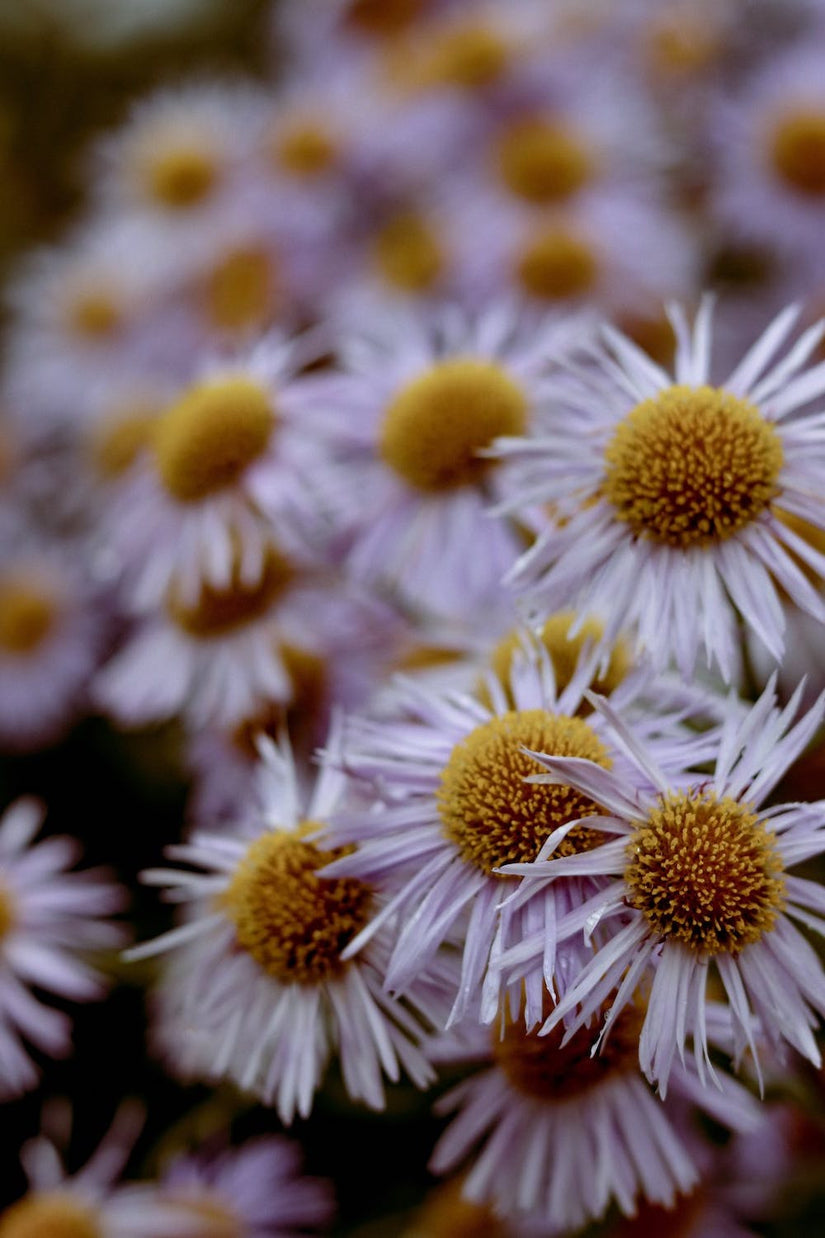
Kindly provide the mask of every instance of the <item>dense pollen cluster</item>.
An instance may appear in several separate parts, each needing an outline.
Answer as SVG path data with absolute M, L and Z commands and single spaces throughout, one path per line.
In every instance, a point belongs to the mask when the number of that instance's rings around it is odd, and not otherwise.
M 629 905 L 642 912 L 655 934 L 711 955 L 723 953 L 736 954 L 771 930 L 784 904 L 783 868 L 774 836 L 751 810 L 737 801 L 703 792 L 670 794 L 639 826 L 627 846 L 630 862 L 626 875 Z
M 341 854 L 341 850 L 323 850 L 309 839 L 319 831 L 317 823 L 305 822 L 294 832 L 275 830 L 253 841 L 220 899 L 222 909 L 235 926 L 238 944 L 270 975 L 283 983 L 313 984 L 339 976 L 346 966 L 339 957 L 348 943 L 366 923 L 371 911 L 372 893 L 364 883 L 354 878 L 322 878 L 317 872 Z
M 525 748 L 567 757 L 572 756 L 591 760 L 608 769 L 611 763 L 606 749 L 592 728 L 582 719 L 533 709 L 508 712 L 479 726 L 456 745 L 441 775 L 437 798 L 444 833 L 457 846 L 463 858 L 489 874 L 505 863 L 533 861 L 547 837 L 557 828 L 579 818 L 598 814 L 599 808 L 593 801 L 566 785 L 533 785 L 523 780 L 539 771 L 536 762 L 521 750 Z M 599 845 L 605 838 L 596 830 L 576 825 L 566 837 L 555 854 L 570 854 Z
M 685 549 L 732 537 L 762 513 L 779 493 L 778 478 L 784 462 L 780 436 L 752 404 L 721 389 L 676 385 L 635 406 L 618 426 L 606 449 L 603 494 L 635 534 L 672 547 Z
M 497 1029 L 493 1039 L 493 1058 L 513 1087 L 526 1096 L 541 1101 L 567 1100 L 582 1094 L 612 1075 L 638 1071 L 638 1043 L 645 1012 L 641 1003 L 633 1002 L 626 1006 L 616 1020 L 599 1053 L 593 1053 L 593 1033 L 590 1027 L 580 1028 L 567 1039 L 563 1025 L 558 1025 L 544 1035 L 535 1030 L 526 1033 L 522 1020 L 508 1020 L 500 1038 Z
M 381 430 L 380 451 L 385 462 L 410 485 L 424 492 L 440 492 L 476 483 L 494 466 L 494 462 L 477 454 L 499 437 L 523 433 L 527 423 L 527 402 L 524 392 L 504 370 L 494 363 L 470 358 L 455 358 L 440 363 L 405 386 L 395 395 L 385 413 Z
M 162 483 L 173 498 L 182 503 L 196 502 L 231 485 L 267 448 L 276 420 L 269 397 L 258 385 L 242 377 L 207 383 L 192 388 L 160 419 L 154 439 L 157 468 Z

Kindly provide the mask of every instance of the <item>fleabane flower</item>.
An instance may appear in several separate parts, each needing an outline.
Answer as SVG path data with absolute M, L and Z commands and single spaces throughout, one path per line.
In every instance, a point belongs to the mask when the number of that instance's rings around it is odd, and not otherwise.
M 246 1238 L 289 1238 L 293 1235 L 327 1230 L 334 1214 L 334 1201 L 330 1184 L 320 1179 L 305 1177 L 301 1172 L 301 1153 L 298 1144 L 281 1137 L 263 1137 L 249 1140 L 237 1148 L 227 1148 L 209 1154 L 205 1150 L 176 1158 L 153 1189 L 178 1221 L 181 1238 L 227 1238 L 241 1234 Z
M 103 537 L 120 561 L 126 584 L 139 608 L 156 606 L 172 582 L 184 602 L 193 603 L 201 587 L 226 588 L 237 571 L 245 584 L 252 585 L 264 571 L 270 541 L 275 533 L 310 543 L 320 538 L 317 496 L 310 491 L 305 477 L 318 453 L 290 398 L 290 378 L 300 365 L 300 345 L 271 335 L 254 347 L 245 359 L 208 364 L 200 377 L 180 394 L 153 426 L 149 454 L 136 464 L 112 504 Z
M 693 1063 L 676 1064 L 672 1094 L 665 1106 L 638 1071 L 638 1037 L 644 1014 L 644 999 L 639 997 L 624 1009 L 613 1038 L 601 1055 L 592 1055 L 593 1034 L 586 1026 L 565 1039 L 561 1027 L 546 1035 L 526 1030 L 520 1020 L 508 1020 L 491 1034 L 480 1029 L 457 1029 L 453 1042 L 446 1036 L 433 1052 L 441 1062 L 474 1058 L 483 1068 L 454 1088 L 437 1103 L 438 1112 L 457 1114 L 436 1145 L 429 1167 L 439 1173 L 454 1169 L 471 1155 L 461 1194 L 470 1201 L 489 1204 L 504 1218 L 544 1224 L 552 1234 L 572 1232 L 604 1214 L 612 1202 L 629 1216 L 645 1201 L 668 1207 L 698 1183 L 702 1148 L 701 1133 L 692 1122 L 694 1105 L 735 1131 L 752 1131 L 759 1122 L 760 1106 L 750 1093 L 727 1074 L 721 1076 L 722 1093 L 703 1090 Z M 724 1012 L 713 1012 L 711 1023 L 724 1025 Z
M 88 953 L 114 948 L 123 942 L 123 929 L 106 918 L 123 907 L 125 893 L 100 870 L 68 872 L 80 849 L 72 838 L 57 837 L 31 844 L 42 824 L 46 811 L 36 800 L 19 798 L 0 818 L 0 1096 L 15 1096 L 35 1086 L 40 1073 L 27 1052 L 26 1041 L 51 1058 L 71 1053 L 71 1022 L 67 1015 L 46 1005 L 32 990 L 79 1002 L 101 999 L 105 992 L 105 981 L 83 956 Z
M 414 996 L 416 1011 L 388 997 L 381 986 L 386 947 L 380 940 L 358 960 L 344 959 L 341 952 L 371 916 L 376 894 L 366 882 L 351 878 L 326 878 L 318 872 L 339 853 L 318 837 L 343 788 L 343 775 L 332 769 L 323 772 L 308 800 L 301 794 L 289 749 L 262 740 L 264 813 L 235 833 L 197 833 L 189 844 L 169 848 L 169 854 L 198 870 L 152 870 L 144 875 L 147 882 L 170 887 L 170 898 L 191 904 L 184 924 L 131 952 L 131 958 L 171 952 L 171 985 L 162 989 L 159 1040 L 183 1073 L 230 1078 L 274 1106 L 286 1124 L 297 1114 L 307 1116 L 330 1059 L 337 1056 L 349 1095 L 375 1109 L 384 1108 L 383 1074 L 395 1082 L 404 1070 L 420 1088 L 429 1085 L 435 1075 L 417 1044 L 424 1031 L 423 1018 L 433 1027 L 442 1016 L 440 984 L 422 982 Z
M 386 923 L 394 928 L 395 942 L 385 977 L 389 991 L 404 992 L 430 964 L 442 946 L 459 938 L 462 965 L 450 1021 L 479 1013 L 484 1022 L 494 1018 L 499 1004 L 498 954 L 540 931 L 547 949 L 526 978 L 525 1018 L 529 1026 L 540 1020 L 546 986 L 565 988 L 567 976 L 585 962 L 556 951 L 555 921 L 575 909 L 592 891 L 576 879 L 538 899 L 520 899 L 518 885 L 500 877 L 500 867 L 518 860 L 535 860 L 550 839 L 571 856 L 600 849 L 610 835 L 610 824 L 592 830 L 587 819 L 602 812 L 595 800 L 561 784 L 548 796 L 524 780 L 539 770 L 525 749 L 552 752 L 610 768 L 621 756 L 606 737 L 602 717 L 587 710 L 583 692 L 599 677 L 619 710 L 635 709 L 645 688 L 645 672 L 599 653 L 597 624 L 579 643 L 566 641 L 570 615 L 534 636 L 528 632 L 502 643 L 477 694 L 440 691 L 409 680 L 398 683 L 394 717 L 385 707 L 380 715 L 351 719 L 343 739 L 342 764 L 357 786 L 372 787 L 376 803 L 366 810 L 345 807 L 333 820 L 330 838 L 358 849 L 332 863 L 328 873 L 366 880 L 387 891 L 388 901 L 346 948 L 354 956 Z M 641 726 L 678 752 L 686 741 L 698 756 L 706 739 L 679 731 L 686 702 L 674 699 L 665 686 L 659 694 L 659 708 L 645 708 Z M 582 949 L 572 941 L 573 956 Z
M 650 979 L 650 1000 L 638 1043 L 642 1071 L 664 1096 L 677 1054 L 682 1060 L 690 1038 L 700 1074 L 716 1079 L 709 1053 L 705 1015 L 708 978 L 717 975 L 731 1013 L 735 1056 L 749 1049 L 758 1061 L 757 1024 L 771 1046 L 787 1042 L 816 1065 L 821 1061 L 813 1030 L 825 1009 L 825 978 L 816 954 L 795 924 L 825 934 L 825 897 L 819 883 L 792 875 L 792 867 L 825 849 L 825 802 L 762 805 L 823 722 L 825 696 L 795 723 L 801 688 L 783 710 L 776 707 L 773 680 L 745 716 L 733 712 L 723 721 L 714 772 L 685 784 L 665 775 L 658 763 L 655 744 L 635 736 L 603 699 L 597 701 L 599 712 L 612 723 L 615 739 L 629 760 L 625 774 L 593 763 L 533 754 L 549 773 L 536 775 L 539 782 L 567 784 L 601 804 L 604 818 L 595 817 L 592 828 L 609 827 L 615 836 L 600 849 L 571 858 L 549 854 L 535 863 L 506 866 L 504 870 L 542 886 L 574 873 L 604 883 L 578 912 L 572 932 L 597 921 L 607 935 L 555 1008 L 542 1030 L 549 1032 L 563 1020 L 570 1034 L 590 1021 L 614 989 L 598 1043 L 609 1043 L 609 1034 L 643 976 Z M 502 959 L 504 973 L 515 982 L 528 952 L 523 946 L 517 967 Z M 544 946 L 538 937 L 531 945 L 536 960 Z
M 134 1186 L 119 1182 L 144 1122 L 142 1106 L 126 1101 L 120 1106 L 110 1128 L 88 1161 L 75 1173 L 67 1172 L 61 1154 L 71 1134 L 71 1110 L 58 1100 L 44 1107 L 41 1134 L 23 1144 L 20 1156 L 30 1185 L 27 1194 L 0 1214 L 0 1238 L 120 1238 L 194 1238 L 207 1233 L 217 1238 L 226 1230 L 194 1229 L 191 1218 L 182 1217 L 181 1210 L 166 1204 L 159 1189 L 149 1182 Z
M 468 605 L 490 599 L 498 592 L 501 575 L 523 544 L 509 521 L 490 517 L 486 508 L 498 492 L 498 465 L 483 453 L 499 435 L 524 432 L 543 413 L 547 370 L 553 350 L 567 345 L 568 329 L 553 323 L 536 326 L 520 319 L 511 306 L 499 305 L 473 320 L 454 310 L 417 314 L 398 307 L 344 336 L 339 347 L 339 372 L 313 380 L 305 401 L 323 421 L 338 462 L 328 487 L 351 534 L 347 564 L 357 579 L 390 587 L 415 606 L 443 614 L 463 613 Z M 474 538 L 484 545 L 484 554 L 466 553 Z
M 65 548 L 61 559 L 54 547 L 3 546 L 4 558 L 0 572 L 0 751 L 23 751 L 36 749 L 57 741 L 73 721 L 85 700 L 87 684 L 97 664 L 96 646 L 100 625 L 88 594 L 88 585 L 75 562 L 76 548 Z
M 825 557 L 795 533 L 786 516 L 798 517 L 820 530 L 825 526 L 821 497 L 825 467 L 825 415 L 808 407 L 825 393 L 825 364 L 804 368 L 823 333 L 821 324 L 807 330 L 781 359 L 773 360 L 792 328 L 798 312 L 793 306 L 778 316 L 721 385 L 713 385 L 710 372 L 713 307 L 703 304 L 692 332 L 678 309 L 671 312 L 678 343 L 673 377 L 616 331 L 604 327 L 604 349 L 569 367 L 560 382 L 555 419 L 546 434 L 498 443 L 500 457 L 517 466 L 506 474 L 508 497 L 502 508 L 515 515 L 527 505 L 546 504 L 552 507 L 545 529 L 513 569 L 512 583 L 527 602 L 543 612 L 564 604 L 608 614 L 607 634 L 632 626 L 658 668 L 674 657 L 684 678 L 690 677 L 700 652 L 730 680 L 735 670 L 737 616 L 751 627 L 777 661 L 783 656 L 785 623 L 779 590 L 819 620 L 825 620 L 825 603 L 798 564 L 806 565 L 820 578 L 825 576 Z

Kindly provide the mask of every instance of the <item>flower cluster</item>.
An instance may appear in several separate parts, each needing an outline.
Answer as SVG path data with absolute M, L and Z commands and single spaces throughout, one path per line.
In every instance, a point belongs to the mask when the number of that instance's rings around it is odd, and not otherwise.
M 817 1130 L 825 995 L 825 805 L 817 771 L 825 733 L 825 367 L 819 232 L 825 224 L 825 11 L 812 0 L 758 0 L 765 39 L 737 4 L 512 0 L 282 0 L 268 16 L 270 82 L 187 80 L 140 100 L 122 127 L 91 144 L 85 215 L 59 244 L 30 255 L 11 276 L 0 436 L 0 747 L 10 758 L 55 748 L 85 716 L 128 752 L 130 733 L 153 730 L 174 752 L 188 796 L 183 830 L 122 843 L 76 828 L 88 850 L 121 868 L 70 871 L 81 848 L 61 835 L 34 841 L 47 817 L 31 796 L 15 800 L 0 821 L 0 1101 L 29 1093 L 72 1048 L 72 1014 L 114 979 L 145 987 L 148 1055 L 178 1087 L 208 1085 L 219 1115 L 178 1127 L 122 1182 L 143 1122 L 127 1101 L 92 1159 L 75 1174 L 62 1169 L 66 1109 L 47 1101 L 43 1135 L 22 1149 L 31 1190 L 0 1215 L 0 1238 L 271 1238 L 330 1226 L 333 1198 L 280 1128 L 303 1130 L 326 1105 L 345 1118 L 441 1087 L 429 1172 L 447 1178 L 402 1226 L 412 1234 L 571 1235 L 598 1221 L 613 1234 L 746 1235 L 766 1218 L 801 1158 L 799 1132 Z

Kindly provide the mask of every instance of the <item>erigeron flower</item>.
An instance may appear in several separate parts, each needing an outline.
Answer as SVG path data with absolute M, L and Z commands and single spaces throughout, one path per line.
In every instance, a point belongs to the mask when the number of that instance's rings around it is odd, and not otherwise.
M 500 304 L 471 320 L 455 309 L 422 314 L 398 307 L 378 313 L 358 330 L 345 333 L 339 345 L 339 372 L 310 378 L 304 402 L 323 426 L 338 460 L 324 489 L 351 535 L 347 565 L 359 581 L 391 587 L 411 606 L 443 614 L 464 614 L 468 606 L 494 602 L 502 573 L 523 544 L 519 532 L 507 521 L 489 518 L 486 505 L 500 490 L 496 467 L 481 454 L 501 433 L 521 432 L 545 414 L 546 373 L 555 350 L 565 347 L 580 325 L 537 324 L 519 316 L 511 306 Z M 467 552 L 475 542 L 483 546 L 483 554 Z
M 62 558 L 55 549 L 28 548 L 18 542 L 4 546 L 0 575 L 0 751 L 30 751 L 57 741 L 77 716 L 86 699 L 87 685 L 99 659 L 96 647 L 100 626 L 88 594 L 88 586 L 76 561 L 76 547 L 64 547 Z
M 573 874 L 598 880 L 600 887 L 558 932 L 559 938 L 597 922 L 608 935 L 571 984 L 542 1029 L 548 1033 L 562 1021 L 571 1036 L 601 1011 L 606 995 L 619 987 L 609 1006 L 598 1043 L 609 1044 L 609 1033 L 643 977 L 651 980 L 650 1000 L 638 1043 L 641 1068 L 664 1096 L 677 1054 L 682 1060 L 690 1038 L 700 1075 L 716 1080 L 707 1038 L 705 1004 L 709 976 L 717 976 L 730 1009 L 737 1059 L 748 1049 L 758 1061 L 755 1019 L 771 1046 L 786 1042 L 816 1065 L 822 1059 L 813 1033 L 820 1015 L 825 1015 L 825 977 L 816 955 L 796 924 L 823 934 L 825 901 L 820 884 L 792 874 L 794 866 L 823 852 L 824 802 L 763 805 L 818 729 L 825 713 L 825 696 L 795 722 L 801 690 L 780 711 L 772 681 L 744 718 L 734 707 L 723 722 L 713 774 L 678 783 L 660 766 L 656 742 L 635 735 L 603 698 L 593 698 L 629 762 L 623 769 L 532 753 L 549 773 L 533 776 L 540 783 L 570 785 L 599 804 L 604 815 L 595 817 L 592 828 L 608 828 L 616 835 L 602 847 L 574 857 L 553 856 L 551 846 L 540 860 L 502 868 L 541 889 Z M 522 945 L 515 968 L 505 956 L 500 967 L 513 982 L 528 959 L 539 960 L 544 946 L 538 935 Z
M 472 1156 L 462 1187 L 463 1197 L 477 1204 L 489 1204 L 505 1219 L 544 1224 L 551 1234 L 571 1232 L 604 1215 L 611 1203 L 630 1216 L 647 1201 L 668 1207 L 697 1184 L 703 1151 L 701 1134 L 690 1122 L 694 1105 L 733 1130 L 751 1131 L 759 1121 L 760 1107 L 747 1090 L 724 1073 L 720 1078 L 721 1093 L 703 1090 L 693 1063 L 677 1064 L 668 1105 L 664 1105 L 641 1076 L 638 1066 L 638 1035 L 644 1016 L 644 1000 L 639 997 L 624 1010 L 603 1053 L 592 1056 L 593 1033 L 585 1026 L 564 1040 L 561 1027 L 546 1035 L 526 1031 L 519 1020 L 509 1021 L 492 1033 L 476 1029 L 459 1029 L 452 1045 L 447 1037 L 433 1052 L 438 1061 L 474 1058 L 483 1068 L 460 1083 L 437 1103 L 438 1113 L 456 1113 L 436 1147 L 429 1166 L 438 1173 L 452 1170 Z M 725 1021 L 710 1012 L 711 1026 Z
M 169 848 L 170 857 L 192 866 L 187 870 L 158 869 L 143 875 L 148 882 L 169 887 L 172 900 L 191 904 L 183 924 L 130 952 L 133 959 L 170 952 L 170 983 L 161 987 L 158 1038 L 176 1068 L 189 1075 L 230 1078 L 274 1106 L 286 1124 L 297 1114 L 308 1116 L 330 1060 L 338 1058 L 348 1094 L 375 1109 L 384 1108 L 384 1076 L 395 1082 L 404 1071 L 421 1088 L 432 1082 L 435 1074 L 417 1044 L 423 1034 L 422 1018 L 434 1027 L 443 1013 L 441 980 L 422 982 L 412 996 L 413 1008 L 387 996 L 381 984 L 387 947 L 380 939 L 357 960 L 342 958 L 342 950 L 371 916 L 376 895 L 367 883 L 355 878 L 325 878 L 318 871 L 339 853 L 319 836 L 343 789 L 343 775 L 330 768 L 323 772 L 309 796 L 303 795 L 288 748 L 261 739 L 263 814 L 232 833 L 196 833 L 189 844 Z
M 801 262 L 809 273 L 811 264 L 823 270 L 818 260 L 819 240 L 825 216 L 825 88 L 820 70 L 823 47 L 821 32 L 772 58 L 736 92 L 718 103 L 715 118 L 715 182 L 710 210 L 734 237 L 759 241 Z
M 678 724 L 687 711 L 684 697 L 663 684 L 652 708 L 644 669 L 625 674 L 591 636 L 568 652 L 565 621 L 536 638 L 527 633 L 499 648 L 495 665 L 476 694 L 438 691 L 410 680 L 399 682 L 395 712 L 350 719 L 340 759 L 356 787 L 371 788 L 376 803 L 366 808 L 345 806 L 333 819 L 329 836 L 334 843 L 356 844 L 355 852 L 335 860 L 327 872 L 339 877 L 357 877 L 387 891 L 388 901 L 348 944 L 346 957 L 356 956 L 378 931 L 390 926 L 396 938 L 385 977 L 388 990 L 403 993 L 457 935 L 462 961 L 450 1022 L 469 1014 L 494 1019 L 499 1003 L 498 955 L 539 933 L 546 944 L 541 960 L 534 960 L 525 979 L 527 1025 L 540 1021 L 546 985 L 562 991 L 586 960 L 587 949 L 571 937 L 571 952 L 556 949 L 555 924 L 596 892 L 576 878 L 539 898 L 521 899 L 517 885 L 503 880 L 498 870 L 515 859 L 535 860 L 545 846 L 559 845 L 570 856 L 598 852 L 613 831 L 610 823 L 592 830 L 585 819 L 599 815 L 598 803 L 563 785 L 547 798 L 523 780 L 537 770 L 526 749 L 550 751 L 609 767 L 624 760 L 607 738 L 600 714 L 584 713 L 584 690 L 600 677 L 619 711 L 642 712 L 641 727 L 659 736 L 678 766 L 685 754 L 699 759 L 707 745 L 702 735 L 687 739 Z M 543 641 L 558 651 L 558 663 Z
M 245 210 L 244 196 L 248 188 L 252 154 L 256 146 L 266 95 L 250 83 L 191 81 L 153 93 L 139 100 L 126 124 L 102 140 L 94 154 L 92 173 L 95 192 L 104 207 L 135 219 L 153 230 L 159 242 L 177 247 L 179 260 L 203 257 L 203 246 L 218 221 L 229 223 Z
M 294 1235 L 327 1230 L 334 1214 L 334 1201 L 330 1185 L 323 1180 L 302 1176 L 300 1147 L 286 1138 L 269 1136 L 249 1140 L 237 1148 L 227 1148 L 210 1154 L 205 1151 L 177 1157 L 152 1189 L 177 1218 L 180 1238 L 264 1238 L 290 1238 Z
M 150 1184 L 121 1185 L 118 1181 L 129 1159 L 145 1119 L 140 1105 L 124 1101 L 116 1113 L 111 1127 L 83 1168 L 70 1175 L 62 1162 L 61 1153 L 71 1134 L 71 1111 L 61 1102 L 51 1101 L 44 1108 L 41 1134 L 23 1144 L 20 1155 L 30 1185 L 27 1193 L 0 1214 L 0 1238 L 180 1238 L 224 1238 L 226 1231 L 197 1229 L 177 1209 L 164 1203 L 159 1189 Z
M 261 576 L 246 581 L 240 559 L 233 560 L 230 578 L 222 588 L 203 584 L 191 603 L 174 580 L 157 613 L 138 620 L 132 633 L 97 674 L 91 693 L 99 706 L 124 725 L 137 726 L 181 714 L 191 727 L 236 728 L 259 715 L 298 704 L 306 678 L 311 692 L 319 665 L 348 660 L 333 672 L 327 685 L 345 701 L 367 690 L 364 681 L 374 665 L 369 641 L 382 639 L 368 632 L 376 623 L 376 605 L 296 547 L 287 549 L 270 539 L 265 548 Z M 314 688 L 323 692 L 324 686 L 315 680 Z
M 0 1097 L 15 1096 L 35 1086 L 40 1073 L 27 1052 L 26 1041 L 50 1057 L 62 1057 L 71 1053 L 71 1022 L 67 1015 L 43 1003 L 30 988 L 79 1002 L 101 999 L 105 991 L 105 981 L 83 958 L 84 953 L 114 948 L 123 941 L 123 930 L 105 918 L 122 907 L 125 894 L 100 870 L 67 872 L 80 851 L 74 839 L 62 837 L 31 843 L 43 823 L 45 810 L 36 800 L 20 798 L 0 817 Z
M 150 451 L 129 475 L 112 500 L 100 541 L 119 559 L 126 586 L 139 610 L 156 606 L 172 586 L 184 605 L 194 605 L 201 589 L 224 590 L 237 578 L 248 588 L 262 577 L 273 536 L 317 550 L 325 533 L 321 502 L 310 480 L 319 452 L 293 393 L 293 377 L 303 358 L 303 344 L 272 334 L 253 347 L 245 358 L 211 361 L 159 418 L 151 433 Z
M 512 584 L 529 604 L 543 611 L 563 604 L 608 615 L 607 636 L 631 626 L 658 668 L 674 657 L 685 679 L 690 676 L 700 653 L 729 680 L 735 670 L 737 616 L 754 630 L 776 660 L 782 658 L 784 620 L 779 588 L 800 608 L 825 620 L 825 604 L 796 562 L 800 561 L 820 577 L 825 573 L 825 558 L 793 531 L 785 516 L 799 517 L 819 529 L 825 525 L 821 496 L 825 465 L 825 414 L 809 409 L 825 392 L 825 364 L 804 368 L 822 335 L 822 324 L 807 330 L 781 360 L 773 360 L 792 328 L 798 312 L 792 307 L 778 316 L 721 385 L 711 385 L 712 307 L 706 300 L 691 332 L 680 310 L 671 311 L 679 343 L 672 377 L 617 332 L 604 327 L 604 347 L 570 365 L 560 378 L 555 419 L 545 434 L 497 443 L 498 453 L 516 467 L 505 475 L 509 494 L 502 507 L 511 513 L 540 504 L 553 505 L 545 529 L 512 570 Z

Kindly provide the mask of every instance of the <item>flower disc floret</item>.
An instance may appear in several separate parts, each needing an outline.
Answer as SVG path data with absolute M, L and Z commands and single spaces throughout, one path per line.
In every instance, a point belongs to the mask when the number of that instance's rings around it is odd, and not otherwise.
M 465 860 L 491 875 L 501 864 L 534 861 L 546 838 L 559 826 L 600 812 L 591 799 L 565 784 L 530 784 L 523 780 L 538 771 L 537 763 L 522 751 L 523 747 L 557 756 L 585 758 L 609 769 L 611 762 L 605 747 L 588 723 L 579 718 L 534 709 L 508 712 L 480 725 L 455 746 L 441 775 L 436 798 L 444 834 L 456 845 Z M 599 831 L 575 825 L 557 850 L 556 855 L 567 855 L 599 845 L 604 840 Z
M 15 918 L 14 901 L 9 891 L 0 883 L 0 944 L 11 930 L 15 922 Z
M 491 362 L 467 358 L 454 358 L 438 364 L 403 387 L 395 396 L 386 410 L 381 428 L 380 453 L 385 462 L 410 485 L 424 492 L 442 492 L 477 482 L 494 466 L 494 461 L 482 458 L 477 454 L 498 436 L 523 434 L 527 421 L 527 401 L 524 391 L 501 367 Z
M 277 273 L 273 257 L 262 246 L 248 245 L 232 249 L 222 257 L 210 273 L 204 289 L 207 313 L 211 322 L 221 330 L 235 331 L 262 324 L 272 309 L 277 297 Z
M 283 983 L 313 984 L 339 977 L 347 966 L 339 957 L 351 939 L 365 926 L 371 910 L 372 896 L 369 887 L 357 878 L 323 878 L 317 871 L 343 854 L 342 849 L 325 850 L 309 840 L 320 828 L 315 822 L 305 822 L 295 831 L 274 830 L 252 842 L 221 898 L 222 908 L 235 926 L 237 942 L 268 974 Z
M 200 639 L 216 638 L 263 617 L 294 581 L 295 570 L 288 560 L 271 547 L 267 552 L 260 577 L 256 582 L 249 584 L 241 580 L 238 563 L 233 565 L 232 579 L 226 587 L 219 588 L 204 582 L 194 605 L 185 604 L 173 590 L 168 602 L 168 610 L 173 621 L 188 634 Z
M 0 1238 L 104 1238 L 103 1229 L 92 1211 L 68 1193 L 33 1193 L 11 1207 L 0 1218 Z
M 598 276 L 598 261 L 591 245 L 587 240 L 563 228 L 551 227 L 539 233 L 528 242 L 517 261 L 516 272 L 523 289 L 531 295 L 544 300 L 556 301 L 587 294 L 592 290 Z
M 223 381 L 206 383 L 192 388 L 160 418 L 154 443 L 158 475 L 171 497 L 182 503 L 197 502 L 232 485 L 267 448 L 276 420 L 268 394 L 255 383 L 241 377 Z
M 825 196 L 825 112 L 812 110 L 799 110 L 787 113 L 775 126 L 770 136 L 770 157 L 774 171 L 793 190 L 808 197 L 815 198 Z
M 122 324 L 122 311 L 116 300 L 105 287 L 89 289 L 75 296 L 69 303 L 66 309 L 66 319 L 70 330 L 85 340 L 101 342 L 107 341 L 118 331 Z
M 694 950 L 709 954 L 736 954 L 771 930 L 784 904 L 783 866 L 773 834 L 747 806 L 727 797 L 719 799 L 712 791 L 670 793 L 637 827 L 628 845 L 629 865 L 626 875 L 628 905 L 642 912 L 653 932 L 662 939 L 680 942 Z
M 509 126 L 499 138 L 497 145 L 497 161 L 502 181 L 513 194 L 532 203 L 547 204 L 566 200 L 579 191 L 589 180 L 592 172 L 591 158 L 578 136 L 561 125 L 540 116 L 520 120 Z
M 0 651 L 13 655 L 23 656 L 31 654 L 39 647 L 53 629 L 57 616 L 55 600 L 37 583 L 23 578 L 7 577 L 0 579 Z
M 374 241 L 374 257 L 378 271 L 385 281 L 392 286 L 410 292 L 418 292 L 432 288 L 442 274 L 444 267 L 444 257 L 436 235 L 422 216 L 413 211 L 403 211 L 388 219 L 379 230 Z
M 217 169 L 214 158 L 208 151 L 182 146 L 161 151 L 150 159 L 146 172 L 149 193 L 153 199 L 164 207 L 174 210 L 186 210 L 198 205 L 206 199 L 211 192 L 217 180 Z
M 337 152 L 335 140 L 321 123 L 308 119 L 296 121 L 280 131 L 274 142 L 273 153 L 276 164 L 289 174 L 301 179 L 312 179 L 329 170 L 335 161 Z
M 494 84 L 505 73 L 510 57 L 506 41 L 493 29 L 485 25 L 471 23 L 448 30 L 440 41 L 432 48 L 429 71 L 426 75 L 433 84 L 440 84 L 471 90 L 483 89 Z
M 563 1045 L 566 1030 L 563 1024 L 557 1025 L 546 1034 L 539 1034 L 538 1030 L 526 1032 L 522 1020 L 506 1021 L 503 1037 L 493 1040 L 493 1058 L 515 1090 L 530 1098 L 540 1101 L 561 1101 L 582 1095 L 615 1074 L 638 1073 L 638 1056 L 639 1038 L 644 1018 L 644 1009 L 634 1002 L 622 1009 L 598 1054 L 593 1053 L 595 1034 L 592 1026 L 579 1027 Z
M 619 424 L 605 451 L 606 468 L 603 493 L 635 535 L 681 549 L 728 539 L 758 517 L 779 493 L 778 477 L 784 461 L 780 435 L 754 405 L 719 388 L 675 385 L 635 406 Z

